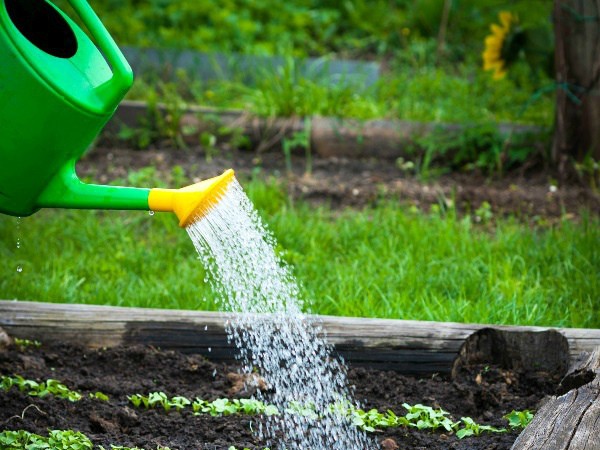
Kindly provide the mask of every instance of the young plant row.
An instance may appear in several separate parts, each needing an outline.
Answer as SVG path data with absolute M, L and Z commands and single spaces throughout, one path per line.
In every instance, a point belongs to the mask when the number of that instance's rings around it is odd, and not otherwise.
M 442 428 L 448 432 L 454 432 L 459 439 L 469 436 L 477 436 L 484 432 L 493 432 L 500 433 L 509 431 L 505 428 L 499 428 L 479 424 L 469 417 L 462 417 L 460 421 L 451 420 L 448 412 L 440 408 L 436 409 L 421 404 L 411 405 L 403 402 L 403 406 L 408 412 L 404 415 L 398 415 L 391 410 L 382 413 L 375 409 L 365 411 L 346 404 L 330 405 L 330 412 L 345 416 L 356 426 L 368 432 L 373 432 L 377 429 L 403 426 L 432 431 Z M 281 413 L 277 407 L 255 399 L 235 399 L 219 398 L 213 401 L 208 401 L 198 398 L 191 400 L 182 396 L 170 397 L 163 392 L 153 392 L 147 395 L 134 394 L 127 397 L 134 407 L 148 409 L 161 408 L 168 413 L 174 410 L 178 412 L 190 406 L 194 415 L 208 414 L 214 416 L 238 414 L 255 415 L 276 415 Z M 49 379 L 44 382 L 38 382 L 17 376 L 0 376 L 0 386 L 4 391 L 16 387 L 27 395 L 40 397 L 51 395 L 74 402 L 82 399 L 82 394 L 71 390 L 57 380 Z M 504 416 L 510 428 L 525 428 L 534 416 L 529 410 L 514 411 Z M 293 401 L 285 408 L 285 413 L 296 414 L 318 420 L 319 416 L 312 406 Z M 102 401 L 108 401 L 108 397 L 100 392 L 90 393 L 90 397 Z
M 71 430 L 50 430 L 47 436 L 42 436 L 23 430 L 11 431 L 5 430 L 0 433 L 0 449 L 8 450 L 92 450 L 95 448 L 100 450 L 145 450 L 137 447 L 128 447 L 111 445 L 109 449 L 102 446 L 94 446 L 90 439 L 83 433 Z M 167 447 L 157 446 L 155 450 L 171 450 Z
M 48 435 L 43 436 L 23 430 L 5 430 L 0 433 L 0 447 L 4 450 L 92 450 L 145 450 L 142 448 L 111 445 L 109 449 L 102 446 L 94 446 L 90 439 L 83 433 L 72 430 L 49 430 Z M 157 446 L 155 450 L 170 450 L 170 447 Z M 231 446 L 227 450 L 237 450 L 235 447 Z M 263 450 L 270 450 L 266 448 Z
M 478 424 L 471 417 L 462 417 L 460 421 L 454 421 L 449 417 L 449 413 L 440 408 L 436 409 L 421 404 L 411 405 L 406 403 L 402 405 L 407 411 L 406 415 L 400 416 L 390 410 L 383 414 L 375 409 L 366 411 L 347 405 L 331 405 L 331 411 L 347 417 L 351 420 L 354 425 L 368 432 L 373 432 L 377 429 L 403 426 L 416 428 L 420 430 L 430 430 L 434 431 L 441 428 L 449 432 L 454 432 L 459 439 L 469 436 L 477 436 L 484 432 L 493 432 L 500 433 L 507 432 L 508 428 L 498 428 L 487 425 Z M 136 407 L 150 408 L 162 408 L 166 413 L 174 409 L 180 411 L 191 405 L 194 415 L 209 414 L 213 416 L 240 414 L 255 415 L 259 414 L 276 415 L 281 412 L 273 405 L 269 405 L 255 399 L 235 399 L 219 398 L 212 402 L 207 401 L 197 398 L 192 401 L 184 397 L 178 396 L 170 398 L 163 392 L 153 392 L 146 396 L 139 394 L 128 396 L 129 401 Z M 513 411 L 502 418 L 507 420 L 510 429 L 523 428 L 532 420 L 533 415 L 529 410 L 523 411 Z M 315 419 L 319 418 L 317 412 L 310 406 L 304 405 L 298 402 L 291 402 L 285 412 L 289 414 L 297 414 Z

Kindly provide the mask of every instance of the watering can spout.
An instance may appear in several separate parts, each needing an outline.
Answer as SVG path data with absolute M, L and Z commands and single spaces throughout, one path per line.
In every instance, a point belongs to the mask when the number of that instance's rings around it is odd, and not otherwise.
M 219 202 L 234 179 L 234 170 L 228 169 L 222 175 L 202 181 L 192 185 L 179 189 L 164 189 L 156 188 L 151 190 L 148 199 L 149 208 L 154 211 L 162 211 L 173 212 L 178 216 L 180 227 L 186 227 L 205 215 Z
M 234 178 L 234 172 L 231 168 L 221 175 L 180 189 L 142 188 L 89 184 L 81 182 L 75 172 L 75 160 L 71 160 L 55 175 L 37 200 L 36 208 L 112 209 L 129 210 L 150 210 L 160 212 L 173 212 L 178 216 L 180 227 L 186 227 L 203 216 L 217 204 Z

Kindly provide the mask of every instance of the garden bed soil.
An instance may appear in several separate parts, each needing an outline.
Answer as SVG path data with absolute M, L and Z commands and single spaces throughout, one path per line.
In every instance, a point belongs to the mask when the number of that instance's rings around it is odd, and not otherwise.
M 231 166 L 243 180 L 251 175 L 266 179 L 272 176 L 285 180 L 288 191 L 293 199 L 303 199 L 313 204 L 327 204 L 334 208 L 363 207 L 388 199 L 425 211 L 435 208 L 455 208 L 460 214 L 472 214 L 478 221 L 476 212 L 483 206 L 488 216 L 500 217 L 510 215 L 526 221 L 549 222 L 564 218 L 577 219 L 584 210 L 600 215 L 600 195 L 583 182 L 575 181 L 558 183 L 549 174 L 535 170 L 511 172 L 499 177 L 489 177 L 476 172 L 455 172 L 437 175 L 426 182 L 398 168 L 393 160 L 377 159 L 323 158 L 316 156 L 312 161 L 310 174 L 305 173 L 306 161 L 302 155 L 294 155 L 292 162 L 293 174 L 287 174 L 285 160 L 281 152 L 258 153 L 246 151 L 237 151 L 227 147 L 218 150 L 216 155 L 208 160 L 202 148 L 175 149 L 165 145 L 159 145 L 154 148 L 141 151 L 116 146 L 99 146 L 77 164 L 80 175 L 90 177 L 97 182 L 105 183 L 118 179 L 125 179 L 131 171 L 151 166 L 168 175 L 174 166 L 181 166 L 191 181 L 198 180 L 217 175 Z
M 95 444 L 110 448 L 110 444 L 155 449 L 157 445 L 168 446 L 173 450 L 226 449 L 233 445 L 238 448 L 263 449 L 265 442 L 259 442 L 252 431 L 261 419 L 256 416 L 234 416 L 212 417 L 208 415 L 194 416 L 189 408 L 180 413 L 135 409 L 125 396 L 136 393 L 145 394 L 160 390 L 170 396 L 181 395 L 191 398 L 199 397 L 208 400 L 224 397 L 232 398 L 250 395 L 236 390 L 231 374 L 239 371 L 239 366 L 211 362 L 204 357 L 140 346 L 108 348 L 93 350 L 62 344 L 55 345 L 43 344 L 41 348 L 20 349 L 12 346 L 0 351 L 0 375 L 19 375 L 34 380 L 58 379 L 70 388 L 84 394 L 83 400 L 75 403 L 51 397 L 29 397 L 15 389 L 0 392 L 0 420 L 3 429 L 22 429 L 44 435 L 51 429 L 73 429 L 85 433 Z M 349 384 L 354 386 L 355 397 L 364 409 L 376 408 L 383 413 L 388 409 L 404 415 L 403 403 L 428 405 L 445 409 L 457 420 L 467 415 L 479 423 L 501 427 L 507 424 L 501 417 L 513 410 L 537 409 L 546 395 L 554 392 L 559 379 L 547 373 L 517 372 L 490 365 L 480 364 L 464 367 L 454 378 L 433 374 L 423 377 L 410 377 L 393 372 L 354 367 L 349 368 Z M 518 435 L 517 431 L 499 434 L 489 433 L 460 440 L 451 433 L 402 428 L 377 430 L 371 434 L 382 449 L 509 449 Z M 110 400 L 106 402 L 89 398 L 89 394 L 98 391 L 108 394 Z

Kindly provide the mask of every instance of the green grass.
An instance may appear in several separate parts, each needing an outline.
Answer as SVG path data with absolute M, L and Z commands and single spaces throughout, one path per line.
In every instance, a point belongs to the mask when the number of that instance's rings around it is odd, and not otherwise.
M 292 265 L 307 298 L 313 299 L 312 312 L 323 314 L 426 320 L 578 327 L 600 327 L 598 299 L 600 295 L 600 221 L 584 215 L 580 223 L 563 221 L 553 227 L 533 228 L 513 220 L 498 219 L 492 224 L 475 226 L 469 218 L 448 214 L 412 212 L 391 202 L 367 210 L 338 212 L 297 203 L 292 206 L 280 188 L 273 183 L 250 181 L 244 183 L 251 197 L 279 241 L 278 251 Z M 178 228 L 174 216 L 167 214 L 149 216 L 147 212 L 43 211 L 23 220 L 18 228 L 16 218 L 0 215 L 0 298 L 150 307 L 218 310 L 212 293 L 204 281 L 205 272 L 185 231 Z M 19 236 L 22 248 L 15 246 Z

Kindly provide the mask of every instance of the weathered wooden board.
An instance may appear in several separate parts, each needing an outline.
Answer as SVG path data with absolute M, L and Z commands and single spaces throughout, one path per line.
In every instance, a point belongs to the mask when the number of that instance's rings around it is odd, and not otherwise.
M 553 397 L 541 407 L 530 424 L 519 436 L 513 445 L 512 450 L 532 450 L 541 449 L 564 450 L 600 450 L 600 347 L 597 347 L 585 360 L 576 362 L 563 381 L 563 385 L 573 387 L 563 396 Z
M 228 313 L 172 310 L 14 301 L 0 301 L 0 326 L 12 336 L 47 341 L 75 342 L 94 348 L 124 344 L 142 344 L 206 355 L 212 359 L 234 359 L 235 347 L 228 342 L 224 324 L 232 317 Z M 404 373 L 450 373 L 454 361 L 466 340 L 475 333 L 490 328 L 486 325 L 319 316 L 319 320 L 327 335 L 328 340 L 345 359 L 355 364 L 394 370 Z M 600 330 L 570 329 L 552 329 L 565 336 L 571 358 L 600 344 Z M 550 328 L 495 326 L 493 328 L 515 336 L 548 333 Z
M 427 123 L 401 120 L 357 120 L 315 116 L 310 118 L 310 127 L 306 127 L 306 123 L 302 118 L 257 117 L 240 110 L 221 110 L 192 105 L 183 110 L 180 126 L 197 131 L 181 137 L 191 145 L 198 144 L 198 135 L 204 131 L 214 131 L 216 125 L 240 130 L 250 141 L 251 145 L 258 153 L 271 150 L 279 150 L 284 139 L 290 137 L 299 132 L 307 132 L 314 152 L 323 157 L 338 157 L 355 158 L 374 157 L 385 158 L 412 157 L 418 138 L 436 132 L 442 131 L 452 136 L 464 130 L 465 126 L 454 124 Z M 140 101 L 123 101 L 104 130 L 105 137 L 115 136 L 123 125 L 132 128 L 139 127 L 141 121 L 148 117 L 148 104 Z M 499 124 L 497 128 L 500 135 L 519 134 L 525 136 L 529 134 L 539 132 L 539 128 L 534 126 L 511 124 Z M 163 103 L 156 106 L 166 116 L 167 108 Z

